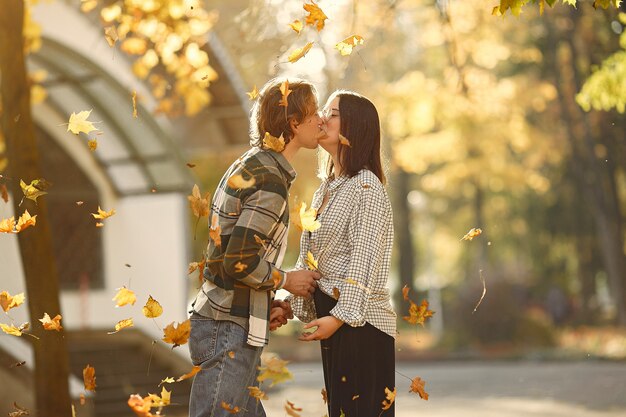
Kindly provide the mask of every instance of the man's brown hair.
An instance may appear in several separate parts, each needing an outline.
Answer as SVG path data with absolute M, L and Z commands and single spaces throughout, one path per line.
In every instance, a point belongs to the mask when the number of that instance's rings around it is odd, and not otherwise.
M 266 83 L 262 88 L 251 112 L 250 123 L 250 146 L 261 147 L 266 132 L 277 138 L 282 135 L 286 145 L 292 139 L 293 133 L 290 127 L 290 121 L 294 119 L 296 123 L 301 123 L 307 117 L 317 111 L 317 100 L 315 87 L 310 83 L 301 79 L 289 79 L 289 88 L 291 92 L 287 98 L 288 107 L 278 105 L 283 96 L 279 88 L 286 78 L 274 78 Z

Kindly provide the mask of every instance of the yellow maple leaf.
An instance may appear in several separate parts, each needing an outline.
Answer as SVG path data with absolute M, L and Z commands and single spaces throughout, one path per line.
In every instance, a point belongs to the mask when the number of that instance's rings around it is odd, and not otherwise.
M 289 89 L 289 84 L 288 80 L 285 80 L 280 86 L 279 88 L 282 95 L 281 99 L 279 102 L 279 106 L 288 107 L 288 96 L 293 91 Z
M 423 300 L 419 306 L 409 299 L 410 304 L 409 311 L 409 316 L 404 316 L 403 319 L 411 324 L 419 324 L 423 326 L 426 319 L 433 316 L 434 312 L 428 309 L 429 304 L 427 300 Z
M 262 366 L 258 366 L 259 372 L 257 379 L 260 383 L 267 379 L 272 380 L 271 386 L 284 381 L 292 379 L 293 375 L 289 371 L 286 366 L 290 362 L 282 360 L 278 356 L 273 356 L 263 362 Z
M 313 271 L 317 271 L 318 269 L 318 263 L 311 252 L 309 251 L 305 260 L 305 264 L 307 265 L 307 268 Z
M 313 0 L 310 4 L 304 4 L 303 7 L 309 14 L 306 17 L 305 23 L 308 25 L 316 26 L 317 32 L 321 31 L 324 27 L 327 17 L 321 9 Z
M 219 224 L 219 217 L 217 214 L 213 214 L 212 219 L 211 226 L 209 230 L 209 236 L 214 243 L 217 247 L 221 246 L 221 227 Z
M 44 178 L 32 180 L 30 184 L 26 184 L 23 180 L 20 180 L 20 186 L 23 192 L 25 198 L 29 199 L 37 203 L 37 198 L 48 193 L 45 190 L 52 184 L 45 180 Z
M 253 386 L 248 386 L 247 388 L 249 391 L 249 395 L 257 400 L 258 403 L 261 400 L 267 400 L 268 398 L 265 392 L 260 389 L 259 387 Z
M 136 394 L 132 394 L 129 398 L 127 402 L 128 405 L 135 414 L 140 417 L 152 417 L 154 416 L 150 413 L 150 409 L 152 405 L 152 401 L 149 396 L 143 398 Z
M 256 183 L 256 179 L 252 176 L 246 181 L 241 174 L 235 174 L 228 178 L 227 184 L 230 188 L 235 189 L 244 189 L 252 187 Z
M 159 302 L 154 299 L 149 295 L 149 299 L 147 301 L 145 305 L 142 309 L 142 312 L 146 318 L 154 318 L 158 317 L 163 313 L 163 309 Z
M 16 336 L 20 336 L 22 335 L 22 331 L 23 329 L 21 327 L 19 328 L 14 325 L 8 325 L 1 323 L 0 324 L 0 329 L 1 329 L 7 334 Z
M 51 317 L 47 314 L 49 313 L 44 313 L 44 317 L 43 318 L 38 320 L 43 323 L 42 324 L 45 330 L 54 330 L 59 331 L 63 328 L 60 322 L 62 318 L 61 314 L 57 314 L 54 318 L 49 318 Z
M 339 135 L 339 142 L 343 145 L 349 147 L 351 147 L 351 144 L 349 140 L 344 136 L 340 134 Z
M 67 131 L 71 131 L 73 134 L 77 135 L 82 132 L 86 134 L 98 129 L 93 125 L 93 122 L 87 120 L 93 110 L 88 111 L 82 111 L 77 114 L 73 112 L 70 116 Z
M 249 92 L 246 92 L 249 98 L 249 100 L 254 100 L 259 97 L 259 92 L 256 86 L 256 84 L 253 88 L 253 90 Z
M 178 382 L 191 378 L 201 371 L 202 368 L 199 366 L 193 366 L 192 370 L 189 372 L 179 377 L 176 381 L 177 382 Z
M 289 416 L 296 417 L 300 417 L 299 411 L 300 412 L 304 409 L 295 406 L 295 404 L 287 400 L 284 406 L 285 410 Z
M 83 370 L 83 374 L 84 386 L 85 390 L 94 391 L 95 393 L 96 383 L 95 368 L 90 366 L 89 363 Z
M 279 138 L 274 137 L 268 132 L 266 132 L 263 141 L 263 147 L 266 149 L 272 150 L 279 153 L 283 151 L 285 147 L 285 141 L 282 134 Z
M 409 392 L 412 393 L 417 393 L 420 397 L 421 398 L 425 400 L 428 400 L 429 396 L 427 392 L 424 390 L 425 383 L 424 379 L 423 381 L 420 377 L 415 377 L 415 378 L 411 380 L 411 384 Z
M 96 219 L 103 220 L 112 216 L 116 214 L 116 213 L 115 209 L 111 209 L 109 212 L 102 210 L 99 205 L 98 208 L 98 213 L 91 213 L 92 216 Z
M 128 304 L 134 305 L 137 299 L 135 293 L 131 290 L 127 289 L 124 285 L 124 287 L 118 288 L 118 292 L 116 294 L 112 299 L 112 301 L 116 301 L 116 306 L 121 307 Z
M 160 382 L 158 386 L 161 386 L 162 384 L 169 383 L 174 383 L 177 381 L 172 377 L 166 377 Z
M 15 219 L 12 215 L 12 217 L 0 220 L 0 232 L 5 233 L 14 233 L 14 231 L 16 224 Z
M 155 407 L 157 408 L 166 406 L 171 403 L 171 391 L 167 391 L 164 386 L 162 388 L 161 395 L 153 394 L 149 394 L 147 398 L 151 401 L 151 407 Z
M 221 405 L 220 403 L 221 408 L 225 410 L 229 413 L 232 414 L 236 414 L 240 412 L 240 408 L 237 406 L 231 405 L 231 404 L 224 401 L 221 401 Z
M 303 29 L 304 25 L 303 22 L 297 19 L 287 25 L 297 33 L 300 34 Z
M 27 209 L 25 211 L 22 216 L 19 217 L 16 227 L 16 232 L 18 233 L 22 231 L 31 226 L 35 226 L 36 224 L 36 219 L 37 215 L 33 216 L 31 216 Z
M 301 229 L 303 231 L 313 232 L 317 230 L 321 227 L 321 223 L 316 219 L 317 215 L 317 210 L 311 207 L 312 208 L 307 209 L 307 203 L 302 202 L 300 206 L 299 213 Z
M 394 388 L 392 392 L 388 387 L 385 388 L 386 400 L 383 400 L 382 405 L 382 410 L 388 410 L 391 406 L 394 403 L 397 391 L 395 387 Z
M 187 196 L 190 203 L 190 207 L 194 215 L 199 218 L 201 217 L 208 216 L 209 212 L 209 193 L 205 194 L 204 198 L 202 197 L 198 186 L 195 183 L 191 195 Z
M 114 334 L 126 328 L 133 327 L 134 325 L 132 317 L 127 319 L 124 319 L 117 322 L 115 326 L 115 331 L 111 332 L 106 333 L 108 334 Z
M 353 48 L 364 43 L 364 38 L 359 35 L 353 35 L 336 44 L 335 47 L 340 53 L 343 57 L 352 54 Z
M 119 39 L 115 26 L 108 26 L 110 27 L 105 27 L 104 30 L 105 38 L 110 47 L 114 47 L 115 44 Z
M 172 349 L 176 347 L 187 343 L 190 333 L 190 320 L 188 319 L 183 322 L 179 323 L 179 325 L 175 327 L 175 322 L 170 323 L 169 325 L 164 328 L 164 336 L 162 339 L 164 342 L 173 344 Z
M 288 61 L 292 63 L 296 62 L 302 58 L 309 52 L 313 45 L 313 42 L 308 42 L 304 47 L 295 49 L 288 57 Z
M 469 232 L 464 235 L 460 240 L 465 240 L 470 241 L 474 238 L 482 234 L 482 230 L 479 228 L 471 228 Z
M 24 293 L 19 293 L 13 296 L 12 296 L 6 291 L 2 291 L 0 294 L 0 305 L 5 312 L 7 312 L 11 309 L 19 306 L 24 303 L 25 299 Z

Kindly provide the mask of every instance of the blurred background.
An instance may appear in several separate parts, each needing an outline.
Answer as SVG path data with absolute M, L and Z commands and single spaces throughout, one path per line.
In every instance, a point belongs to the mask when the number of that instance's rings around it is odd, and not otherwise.
M 256 89 L 274 76 L 303 77 L 316 84 L 321 107 L 332 90 L 350 88 L 374 101 L 381 117 L 389 193 L 393 202 L 396 241 L 390 284 L 398 317 L 398 415 L 469 416 L 605 416 L 626 414 L 626 125 L 626 8 L 621 1 L 351 0 L 320 1 L 272 0 L 74 0 L 26 1 L 8 0 L 0 36 L 0 92 L 1 96 L 0 165 L 0 221 L 28 212 L 37 216 L 37 226 L 18 234 L 0 233 L 0 291 L 26 294 L 26 304 L 11 310 L 0 321 L 10 326 L 30 322 L 33 337 L 0 334 L 0 413 L 15 412 L 14 402 L 41 416 L 64 415 L 70 400 L 79 416 L 130 416 L 129 394 L 161 393 L 160 380 L 181 375 L 191 370 L 185 345 L 174 348 L 160 341 L 167 323 L 182 322 L 200 283 L 190 264 L 201 261 L 208 237 L 207 219 L 194 216 L 186 200 L 195 183 L 203 195 L 213 192 L 225 169 L 248 148 L 248 117 Z M 283 405 L 287 399 L 302 407 L 301 415 L 324 415 L 318 345 L 296 342 L 303 325 L 295 321 L 275 332 L 266 352 L 291 361 L 293 380 L 268 389 L 267 415 L 286 415 Z M 309 202 L 317 186 L 317 152 L 302 150 L 293 164 L 299 175 L 291 190 L 291 200 Z M 404 322 L 409 305 L 400 292 L 406 285 L 413 302 L 427 300 L 434 315 L 421 327 Z M 185 415 L 189 384 L 187 380 L 171 386 L 173 404 L 163 410 L 165 415 Z M 66 131 L 70 114 L 88 110 L 96 130 L 78 135 Z M 22 198 L 19 180 L 27 182 L 43 177 L 52 184 L 36 202 Z M 132 289 L 139 299 L 135 305 L 117 308 L 111 299 L 122 285 Z M 45 332 L 37 321 L 45 313 L 62 314 L 63 332 Z M 163 305 L 164 316 L 150 320 L 140 310 L 150 294 Z M 82 372 L 87 363 L 95 367 L 99 385 L 95 392 L 83 390 Z M 293 266 L 298 256 L 299 230 L 291 228 L 285 268 Z M 415 376 L 425 379 L 428 403 L 406 392 Z M 358 34 L 364 41 L 344 56 L 335 45 Z M 308 22 L 304 5 L 317 5 L 327 19 Z M 92 215 L 100 208 L 117 211 L 98 228 Z M 117 321 L 133 316 L 136 326 L 110 335 Z M 15 61 L 16 47 L 26 55 L 26 70 Z M 311 49 L 297 60 L 291 54 L 311 41 Z M 462 239 L 474 227 L 483 232 L 471 240 Z

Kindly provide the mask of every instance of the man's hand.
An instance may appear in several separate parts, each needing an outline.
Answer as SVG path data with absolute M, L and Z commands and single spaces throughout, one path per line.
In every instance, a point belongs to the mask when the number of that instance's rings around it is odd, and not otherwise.
M 299 338 L 299 340 L 304 341 L 322 340 L 327 339 L 333 335 L 344 323 L 344 322 L 338 319 L 333 316 L 327 316 L 314 320 L 304 326 L 304 329 L 309 329 L 313 327 L 318 327 L 314 332 L 304 333 Z
M 317 281 L 321 276 L 319 272 L 307 270 L 299 270 L 295 271 L 291 271 L 286 273 L 286 282 L 282 288 L 297 296 L 310 297 L 317 286 Z
M 290 320 L 294 318 L 293 312 L 290 304 L 289 301 L 285 300 L 278 300 L 274 299 L 276 300 L 272 300 L 271 307 L 278 307 L 282 308 L 283 311 L 285 316 L 288 320 Z
M 293 319 L 293 313 L 289 302 L 282 300 L 273 300 L 271 304 L 270 317 L 270 332 L 278 328 L 287 323 L 289 319 Z

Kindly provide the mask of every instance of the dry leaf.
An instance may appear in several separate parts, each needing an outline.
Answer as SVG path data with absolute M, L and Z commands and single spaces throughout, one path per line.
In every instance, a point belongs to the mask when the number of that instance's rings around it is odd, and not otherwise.
M 92 367 L 88 364 L 83 370 L 83 377 L 85 390 L 87 390 L 95 392 L 96 390 L 96 382 L 95 369 L 96 368 Z
M 151 407 L 159 408 L 164 407 L 170 405 L 171 401 L 171 391 L 167 391 L 164 386 L 162 388 L 161 395 L 153 394 L 148 394 L 146 398 L 151 401 Z
M 230 351 L 229 350 L 228 355 L 231 359 L 234 359 L 235 357 L 235 353 L 234 351 Z
M 134 305 L 136 301 L 136 297 L 133 291 L 128 289 L 124 286 L 125 287 L 117 288 L 118 292 L 116 294 L 112 299 L 112 301 L 116 301 L 116 307 L 121 307 L 128 304 Z
M 108 334 L 114 334 L 125 328 L 133 327 L 134 325 L 132 317 L 127 319 L 124 319 L 119 321 L 115 326 L 115 331 L 111 332 L 106 333 Z
M 90 151 L 94 151 L 97 149 L 98 143 L 96 139 L 95 138 L 93 139 L 88 140 L 87 144 Z
M 290 362 L 282 360 L 276 356 L 270 358 L 265 360 L 263 364 L 258 368 L 260 372 L 257 378 L 258 382 L 262 382 L 267 379 L 273 380 L 270 387 L 281 382 L 292 379 L 293 377 L 289 371 L 286 366 Z
M 282 282 L 284 277 L 282 272 L 278 269 L 274 269 L 272 272 L 272 278 L 274 285 L 275 289 L 279 288 Z
M 174 321 L 164 328 L 164 336 L 162 339 L 164 342 L 173 344 L 172 349 L 179 346 L 187 343 L 190 333 L 190 320 L 188 319 L 176 326 Z
M 249 98 L 249 100 L 254 100 L 259 97 L 259 92 L 256 86 L 256 84 L 253 88 L 253 90 L 249 92 L 246 92 Z
M 146 303 L 142 310 L 143 315 L 148 318 L 154 318 L 158 317 L 163 313 L 163 309 L 159 302 L 154 299 L 149 294 L 149 298 Z
M 292 63 L 296 62 L 302 58 L 309 52 L 313 45 L 313 42 L 308 42 L 304 47 L 296 49 L 288 56 L 288 61 Z
M 24 293 L 19 293 L 13 296 L 12 296 L 6 291 L 2 291 L 0 294 L 0 307 L 6 312 L 13 308 L 17 307 L 25 302 L 25 298 Z
M 104 226 L 104 224 L 100 222 L 98 222 L 94 225 L 98 228 L 100 228 Z
M 333 298 L 336 300 L 338 300 L 340 296 L 340 292 L 338 288 L 336 287 L 334 287 L 333 290 Z
M 479 228 L 472 228 L 469 232 L 464 235 L 460 240 L 465 240 L 470 241 L 474 238 L 478 236 L 482 233 L 482 230 Z
M 318 269 L 318 263 L 313 256 L 313 254 L 309 251 L 305 260 L 305 265 L 306 263 L 307 268 L 313 271 L 317 271 Z
M 80 405 L 85 405 L 86 401 L 86 397 L 85 397 L 84 393 L 81 393 L 79 397 Z
M 265 392 L 263 391 L 258 387 L 252 386 L 248 386 L 250 387 L 247 387 L 249 391 L 249 395 L 257 400 L 257 402 L 261 400 L 267 400 L 268 398 Z
M 138 117 L 137 104 L 137 94 L 135 90 L 133 90 L 131 98 L 132 99 L 133 113 L 133 118 L 137 118 Z
M 279 102 L 279 106 L 282 106 L 287 107 L 288 105 L 288 95 L 293 91 L 289 89 L 289 84 L 288 80 L 285 80 L 280 86 L 280 91 L 282 95 L 281 99 Z
M 18 233 L 22 231 L 31 226 L 37 225 L 36 224 L 36 219 L 37 215 L 31 217 L 31 216 L 28 211 L 29 210 L 25 210 L 24 214 L 19 218 L 16 226 L 16 233 Z
M 323 401 L 326 405 L 328 403 L 328 399 L 327 390 L 324 388 L 322 388 L 321 393 Z
M 7 188 L 5 184 L 0 184 L 0 198 L 7 203 L 8 203 L 9 199 L 8 192 Z
M 424 390 L 425 383 L 424 379 L 423 381 L 420 377 L 414 377 L 416 378 L 412 379 L 410 388 L 409 392 L 412 393 L 417 393 L 420 397 L 421 398 L 425 400 L 428 400 L 429 396 L 427 392 Z
M 304 231 L 313 232 L 317 230 L 321 227 L 321 223 L 316 219 L 317 215 L 317 210 L 311 207 L 307 211 L 307 207 L 306 203 L 302 202 L 300 206 L 299 214 L 300 220 L 301 229 Z
M 209 193 L 205 194 L 204 199 L 200 193 L 199 187 L 195 184 L 192 190 L 192 194 L 187 197 L 190 203 L 190 206 L 194 215 L 200 218 L 201 217 L 208 216 L 209 212 Z
M 19 336 L 18 337 L 22 335 L 22 326 L 18 327 L 14 325 L 8 325 L 1 323 L 0 324 L 0 328 L 4 333 L 15 336 Z
M 169 383 L 174 383 L 177 381 L 172 377 L 167 377 L 161 381 L 158 386 L 161 386 L 162 384 Z
M 191 378 L 201 371 L 201 366 L 193 366 L 192 370 L 189 372 L 177 378 L 176 382 L 178 382 Z
M 127 403 L 131 409 L 137 416 L 142 417 L 152 417 L 154 416 L 150 413 L 150 409 L 152 405 L 152 400 L 148 397 L 143 398 L 136 394 L 132 394 L 129 398 Z
M 197 270 L 199 271 L 198 276 L 198 280 L 201 284 L 203 280 L 203 272 L 206 261 L 204 257 L 203 257 L 200 262 L 193 262 L 189 264 L 188 270 L 188 274 L 190 274 Z
M 96 219 L 103 220 L 112 216 L 116 214 L 116 213 L 115 209 L 111 209 L 109 212 L 102 210 L 99 205 L 98 208 L 98 213 L 91 213 L 94 218 Z
M 219 225 L 219 217 L 217 214 L 213 214 L 212 219 L 211 226 L 209 230 L 209 235 L 212 241 L 214 242 L 215 246 L 220 247 L 221 245 L 221 228 Z
M 82 201 L 76 201 L 76 205 L 79 206 L 81 206 L 85 203 Z
M 77 135 L 82 132 L 86 134 L 98 129 L 93 125 L 93 122 L 87 120 L 92 110 L 87 111 L 82 111 L 77 114 L 76 113 L 72 113 L 69 120 L 67 131 L 71 131 L 73 134 Z
M 234 406 L 224 401 L 222 401 L 221 404 L 221 408 L 225 410 L 231 414 L 235 414 L 240 412 L 240 408 L 238 406 Z
M 263 141 L 263 146 L 265 149 L 269 149 L 279 153 L 283 151 L 285 147 L 285 141 L 282 134 L 279 138 L 273 137 L 270 133 L 266 132 Z
M 405 301 L 409 301 L 408 294 L 409 292 L 409 288 L 406 284 L 402 289 L 402 294 L 403 298 Z
M 0 220 L 0 232 L 5 233 L 15 233 L 15 228 L 16 224 L 15 219 L 12 215 L 10 218 Z
M 411 324 L 419 324 L 423 326 L 426 319 L 433 316 L 434 312 L 428 309 L 429 304 L 427 300 L 423 300 L 419 306 L 409 299 L 410 304 L 409 311 L 409 316 L 404 316 L 403 319 Z
M 361 396 L 359 395 L 354 395 L 352 398 L 353 401 L 359 398 Z
M 359 35 L 353 35 L 345 39 L 335 45 L 335 49 L 339 51 L 342 56 L 346 56 L 352 54 L 353 48 L 364 43 L 364 38 Z
M 299 411 L 300 413 L 303 409 L 295 406 L 295 404 L 287 400 L 286 399 L 286 403 L 284 407 L 287 414 L 293 417 L 300 417 Z
M 297 33 L 300 34 L 303 29 L 304 25 L 302 21 L 298 20 L 294 20 L 292 23 L 288 24 L 289 27 Z
M 18 417 L 30 415 L 30 411 L 28 409 L 21 407 L 15 402 L 14 401 L 13 406 L 13 408 L 17 411 L 9 412 L 8 415 L 10 417 Z
M 196 164 L 188 163 L 185 164 L 190 168 L 192 168 L 196 167 Z
M 110 47 L 114 47 L 115 44 L 119 39 L 115 26 L 108 26 L 110 27 L 105 27 L 104 30 L 105 38 Z
M 247 180 L 245 180 L 241 174 L 237 174 L 230 177 L 227 182 L 228 187 L 235 189 L 244 189 L 252 187 L 256 181 L 254 177 Z
M 343 145 L 349 147 L 351 147 L 351 144 L 349 140 L 344 136 L 340 134 L 339 135 L 339 142 Z
M 30 184 L 26 184 L 23 180 L 20 180 L 20 186 L 23 192 L 25 198 L 29 199 L 37 203 L 37 198 L 48 193 L 45 190 L 51 186 L 51 183 L 42 178 L 33 180 Z
M 54 330 L 59 331 L 63 328 L 60 323 L 62 316 L 58 314 L 53 318 L 51 319 L 48 313 L 44 313 L 44 317 L 38 321 L 42 322 L 42 323 L 45 330 Z
M 394 403 L 397 391 L 395 387 L 394 387 L 393 391 L 386 387 L 385 390 L 386 398 L 387 399 L 382 401 L 382 410 L 388 410 L 391 406 Z
M 325 23 L 324 21 L 328 18 L 321 9 L 316 3 L 312 1 L 311 4 L 304 4 L 303 7 L 309 14 L 306 17 L 305 23 L 308 25 L 316 26 L 318 32 L 324 28 Z

